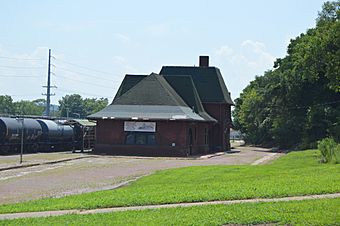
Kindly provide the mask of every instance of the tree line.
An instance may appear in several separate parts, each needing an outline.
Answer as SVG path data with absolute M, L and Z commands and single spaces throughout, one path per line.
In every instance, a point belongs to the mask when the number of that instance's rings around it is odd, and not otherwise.
M 308 30 L 290 41 L 287 51 L 287 55 L 283 58 L 275 60 L 274 69 L 266 72 L 261 76 L 257 76 L 242 92 L 239 98 L 235 100 L 235 108 L 233 112 L 234 123 L 235 127 L 245 134 L 246 142 L 259 145 L 278 146 L 286 148 L 305 148 L 316 147 L 317 141 L 325 137 L 332 137 L 339 143 L 340 141 L 340 18 L 340 1 L 325 2 L 316 20 L 316 26 Z
M 51 116 L 60 117 L 85 118 L 88 115 L 92 114 L 102 109 L 108 105 L 108 98 L 82 98 L 80 94 L 65 95 L 59 102 L 59 106 L 55 109 L 51 108 Z M 42 116 L 46 109 L 46 99 L 38 99 L 30 101 L 29 100 L 13 101 L 12 97 L 7 95 L 0 95 L 0 114 L 5 115 L 21 115 Z

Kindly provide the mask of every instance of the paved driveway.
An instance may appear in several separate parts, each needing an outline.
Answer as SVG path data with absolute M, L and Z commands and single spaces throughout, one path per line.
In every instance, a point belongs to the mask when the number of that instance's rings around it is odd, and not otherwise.
M 0 171 L 0 204 L 16 202 L 46 197 L 53 197 L 112 188 L 125 181 L 163 169 L 201 165 L 223 165 L 250 164 L 262 158 L 266 159 L 273 153 L 268 153 L 266 149 L 262 149 L 246 147 L 238 148 L 239 152 L 231 153 L 204 159 L 152 158 L 97 156 L 82 154 L 75 154 L 74 157 L 79 159 L 52 164 L 48 164 L 16 169 Z M 64 158 L 63 154 L 70 158 L 74 155 L 64 153 L 60 155 L 53 153 L 49 154 L 38 154 L 30 156 L 24 156 L 26 163 L 44 161 Z M 16 161 L 17 157 L 0 157 L 0 166 L 8 166 Z

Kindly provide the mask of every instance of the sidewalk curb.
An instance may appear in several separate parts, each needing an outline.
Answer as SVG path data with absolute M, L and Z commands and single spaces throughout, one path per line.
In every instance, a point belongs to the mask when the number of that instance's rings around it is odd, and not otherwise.
M 166 157 L 155 157 L 135 156 L 119 156 L 99 155 L 79 156 L 80 157 L 69 158 L 58 160 L 44 162 L 27 164 L 21 165 L 12 166 L 0 168 L 0 172 L 3 171 L 17 169 L 21 168 L 25 168 L 43 165 L 49 165 L 54 164 L 76 160 L 86 158 L 97 158 L 101 157 L 120 158 L 142 159 L 164 159 L 162 158 L 169 160 L 169 159 L 180 160 L 200 160 L 207 159 L 219 156 L 226 154 L 226 152 L 217 152 L 217 153 L 200 156 L 194 157 L 196 156 L 190 157 L 176 157 L 172 158 Z
M 21 165 L 12 166 L 0 168 L 0 172 L 3 171 L 22 168 L 34 167 L 32 166 L 49 165 L 54 164 L 76 160 L 86 158 L 95 158 L 98 156 L 94 156 L 93 155 L 89 156 L 81 156 L 73 158 L 69 158 L 57 160 L 44 162 Z
M 120 158 L 135 159 L 139 159 L 158 160 L 198 160 L 207 159 L 219 156 L 226 154 L 230 154 L 227 152 L 216 152 L 216 153 L 204 155 L 195 155 L 187 157 L 164 157 L 146 156 L 137 156 L 129 155 L 123 156 L 125 155 L 117 155 L 99 154 L 98 156 L 113 158 Z

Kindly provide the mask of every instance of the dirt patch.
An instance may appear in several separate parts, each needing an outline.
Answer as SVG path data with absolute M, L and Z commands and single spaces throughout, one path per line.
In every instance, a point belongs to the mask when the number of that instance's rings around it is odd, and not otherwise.
M 66 162 L 61 162 L 50 165 L 41 165 L 25 168 L 21 168 L 10 170 L 0 172 L 0 204 L 17 202 L 46 197 L 53 197 L 86 192 L 113 188 L 125 181 L 138 177 L 152 173 L 158 170 L 190 166 L 211 165 L 232 165 L 249 164 L 270 154 L 264 151 L 259 152 L 255 151 L 248 147 L 239 147 L 231 153 L 227 153 L 207 158 L 186 159 L 166 158 L 144 158 L 124 157 L 102 156 L 96 156 L 74 160 Z M 64 157 L 61 153 L 53 153 L 53 156 L 44 156 L 34 155 L 39 160 L 44 159 L 59 158 L 58 154 Z M 1 160 L 0 156 L 0 163 L 8 160 Z M 76 157 L 82 154 L 75 154 Z M 73 155 L 66 154 L 68 157 Z

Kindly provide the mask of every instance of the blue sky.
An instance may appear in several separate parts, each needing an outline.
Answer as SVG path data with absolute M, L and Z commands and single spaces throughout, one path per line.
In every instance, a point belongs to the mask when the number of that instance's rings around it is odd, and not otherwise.
M 56 94 L 52 99 L 52 103 L 56 103 L 65 94 L 78 93 L 85 97 L 108 97 L 111 101 L 125 73 L 147 74 L 160 71 L 162 65 L 198 65 L 198 55 L 210 55 L 210 65 L 220 68 L 233 99 L 237 98 L 242 90 L 256 75 L 261 75 L 264 71 L 272 68 L 275 58 L 284 57 L 289 40 L 315 25 L 315 21 L 324 1 L 316 0 L 289 0 L 283 1 L 263 0 L 253 1 L 249 0 L 239 1 L 176 1 L 106 1 L 100 0 L 94 1 L 67 0 L 63 1 L 41 0 L 22 1 L 16 0 L 2 0 L 0 4 L 0 95 L 12 95 L 14 100 L 43 98 L 42 93 L 47 92 L 41 87 L 46 84 L 48 47 L 52 49 L 52 72 L 52 84 L 59 87 L 52 92 Z

